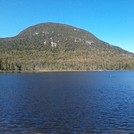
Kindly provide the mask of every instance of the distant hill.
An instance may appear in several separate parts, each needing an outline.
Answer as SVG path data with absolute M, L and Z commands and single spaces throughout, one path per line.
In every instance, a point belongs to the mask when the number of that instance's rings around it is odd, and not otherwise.
M 0 38 L 0 70 L 8 71 L 9 70 L 19 71 L 32 70 L 134 70 L 134 54 L 124 50 L 116 46 L 111 45 L 101 40 L 96 37 L 91 33 L 81 29 L 71 26 L 63 24 L 51 23 L 42 23 L 28 28 L 18 34 L 17 36 L 9 38 Z

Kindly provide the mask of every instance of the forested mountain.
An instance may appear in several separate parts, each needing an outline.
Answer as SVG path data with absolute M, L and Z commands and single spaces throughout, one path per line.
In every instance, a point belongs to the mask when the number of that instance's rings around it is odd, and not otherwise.
M 126 51 L 118 47 L 109 44 L 99 39 L 92 34 L 84 30 L 74 27 L 68 25 L 52 23 L 43 23 L 30 27 L 23 31 L 18 34 L 17 36 L 9 38 L 0 38 L 0 69 L 5 71 L 10 70 L 15 71 L 20 70 L 18 71 L 33 70 L 134 70 L 134 54 Z

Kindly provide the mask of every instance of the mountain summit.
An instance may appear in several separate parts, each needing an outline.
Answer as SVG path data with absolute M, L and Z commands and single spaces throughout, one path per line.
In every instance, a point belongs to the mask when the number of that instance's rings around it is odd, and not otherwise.
M 91 33 L 81 29 L 71 26 L 63 24 L 51 23 L 42 23 L 28 28 L 21 32 L 15 37 L 0 39 L 0 70 L 12 70 L 17 71 L 17 70 L 21 71 L 30 70 L 127 70 L 134 69 L 134 55 L 118 47 L 109 44 L 101 40 L 96 37 Z

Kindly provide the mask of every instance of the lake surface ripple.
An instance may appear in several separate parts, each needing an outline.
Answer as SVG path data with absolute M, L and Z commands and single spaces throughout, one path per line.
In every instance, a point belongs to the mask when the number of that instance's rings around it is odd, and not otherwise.
M 56 73 L 0 73 L 0 134 L 48 134 L 46 133 L 55 134 L 61 134 L 59 133 L 67 134 L 100 133 L 104 134 L 111 133 L 134 133 L 134 72 L 67 72 L 69 73 L 61 72 Z

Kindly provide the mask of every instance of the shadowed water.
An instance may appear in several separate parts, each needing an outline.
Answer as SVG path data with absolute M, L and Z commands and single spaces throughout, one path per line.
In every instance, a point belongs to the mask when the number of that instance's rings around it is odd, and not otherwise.
M 60 133 L 67 134 L 74 133 L 72 134 L 95 133 L 129 133 L 134 132 L 134 72 L 73 72 L 67 73 L 62 73 L 0 73 L 0 134 L 31 134 L 42 133 L 58 134 Z

